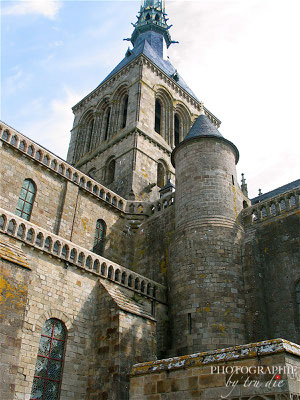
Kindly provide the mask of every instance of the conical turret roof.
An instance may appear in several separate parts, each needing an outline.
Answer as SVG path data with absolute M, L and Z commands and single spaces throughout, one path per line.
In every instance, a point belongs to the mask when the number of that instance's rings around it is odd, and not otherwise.
M 186 143 L 190 141 L 203 139 L 206 138 L 214 138 L 225 142 L 230 145 L 233 149 L 235 153 L 236 163 L 237 164 L 239 157 L 239 152 L 236 146 L 229 140 L 225 139 L 208 117 L 205 115 L 204 110 L 203 104 L 202 103 L 201 112 L 194 124 L 186 136 L 183 141 L 178 144 L 173 151 L 171 156 L 171 160 L 174 167 L 175 167 L 174 155 L 178 148 L 183 146 Z
M 187 135 L 184 139 L 183 141 L 185 141 L 198 137 L 206 137 L 211 136 L 213 137 L 224 138 L 215 126 L 211 121 L 205 114 L 201 114 L 197 119 Z

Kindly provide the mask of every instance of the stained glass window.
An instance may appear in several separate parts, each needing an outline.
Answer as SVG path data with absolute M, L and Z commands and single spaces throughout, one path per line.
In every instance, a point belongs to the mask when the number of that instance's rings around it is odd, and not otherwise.
M 31 215 L 33 205 L 36 193 L 36 187 L 33 181 L 29 179 L 25 179 L 22 186 L 19 198 L 17 205 L 16 214 L 17 215 L 26 220 L 29 220 Z
M 101 256 L 103 255 L 105 242 L 106 230 L 106 223 L 102 220 L 99 219 L 96 224 L 96 228 L 94 242 L 93 252 Z
M 46 321 L 42 329 L 34 377 L 30 400 L 58 400 L 59 398 L 61 380 L 65 346 L 66 340 L 66 330 L 62 322 L 53 318 Z

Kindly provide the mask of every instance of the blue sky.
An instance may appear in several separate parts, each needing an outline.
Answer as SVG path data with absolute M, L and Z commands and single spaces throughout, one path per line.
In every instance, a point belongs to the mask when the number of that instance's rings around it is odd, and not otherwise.
M 172 39 L 181 41 L 179 45 L 172 45 L 169 51 L 170 59 L 197 96 L 222 122 L 220 131 L 225 137 L 234 142 L 240 151 L 239 173 L 244 172 L 248 181 L 250 196 L 256 196 L 259 186 L 265 192 L 296 179 L 300 178 L 299 135 L 300 85 L 299 76 L 300 66 L 299 45 L 300 29 L 298 18 L 300 11 L 299 0 L 226 0 L 204 0 L 192 1 L 179 0 L 165 2 L 172 26 Z M 131 21 L 135 23 L 140 1 L 78 1 L 22 0 L 23 1 L 1 1 L 1 119 L 18 130 L 62 157 L 66 155 L 73 118 L 71 107 L 79 100 L 96 87 L 124 56 L 129 43 L 121 40 L 131 35 L 132 30 Z

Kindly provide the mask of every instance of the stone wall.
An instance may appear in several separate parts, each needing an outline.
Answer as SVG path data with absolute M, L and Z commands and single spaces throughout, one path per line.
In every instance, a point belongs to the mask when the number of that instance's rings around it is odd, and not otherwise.
M 67 340 L 60 399 L 99 399 L 119 400 L 128 398 L 128 375 L 133 364 L 156 358 L 157 342 L 162 346 L 165 333 L 160 329 L 156 330 L 156 324 L 161 325 L 160 319 L 166 318 L 166 306 L 151 296 L 147 296 L 103 278 L 99 287 L 99 277 L 83 268 L 78 268 L 59 258 L 52 257 L 46 253 L 1 234 L 0 257 L 1 275 L 1 302 L 0 341 L 2 350 L 0 362 L 3 400 L 18 399 L 29 399 L 31 391 L 42 325 L 50 318 L 57 318 L 65 324 L 67 331 Z M 152 317 L 153 302 L 157 304 L 156 318 Z
M 142 223 L 136 233 L 134 245 L 135 251 L 134 263 L 132 269 L 141 274 L 160 283 L 166 285 L 167 281 L 167 273 L 169 265 L 169 253 L 170 245 L 173 239 L 175 227 L 175 209 L 174 205 L 164 209 L 163 203 L 159 211 L 158 211 Z
M 246 224 L 246 236 L 244 262 L 246 293 L 248 316 L 248 329 L 249 335 L 248 340 L 257 340 L 269 338 L 280 337 L 296 342 L 300 341 L 299 330 L 300 325 L 299 306 L 296 299 L 296 286 L 300 278 L 300 219 L 299 208 L 295 205 L 284 210 L 278 215 L 269 215 L 253 223 Z M 262 203 L 259 208 L 266 207 Z M 275 203 L 276 199 L 269 200 Z
M 138 360 L 145 361 L 150 359 L 155 359 L 156 349 L 156 321 L 149 315 L 143 314 L 141 307 L 135 307 L 133 303 L 131 305 L 133 313 L 120 308 L 121 301 L 124 293 L 118 292 L 112 287 L 113 285 L 103 282 L 98 293 L 98 309 L 97 313 L 94 317 L 95 325 L 95 331 L 92 339 L 93 357 L 93 361 L 88 373 L 89 379 L 89 383 L 86 399 L 127 400 L 129 393 L 129 375 L 133 364 Z M 131 301 L 129 296 L 126 301 L 129 305 Z
M 111 192 L 104 193 L 103 199 L 99 197 L 100 189 L 98 188 L 98 195 L 92 194 L 93 186 L 88 190 L 62 176 L 41 163 L 26 155 L 9 144 L 4 144 L 0 147 L 1 165 L 0 206 L 13 213 L 15 212 L 20 192 L 24 179 L 31 179 L 35 182 L 37 190 L 30 220 L 32 223 L 90 250 L 93 249 L 96 225 L 97 219 L 103 219 L 107 226 L 107 230 L 104 255 L 111 260 L 124 265 L 129 265 L 131 261 L 126 253 L 127 242 L 129 241 L 124 225 L 123 212 L 112 204 L 112 195 L 110 195 L 110 201 L 106 201 L 106 195 Z M 122 206 L 125 207 L 125 199 Z
M 24 378 L 24 369 L 20 367 L 19 362 L 22 339 L 22 330 L 24 326 L 24 319 L 28 295 L 28 286 L 31 273 L 26 259 L 19 247 L 8 241 L 0 244 L 0 398 L 4 400 L 11 400 L 15 399 L 15 391 L 18 384 L 15 380 Z
M 132 371 L 130 383 L 130 400 L 176 400 L 209 399 L 213 400 L 225 398 L 231 400 L 299 399 L 300 376 L 299 372 L 300 364 L 300 346 L 278 339 L 271 341 L 261 342 L 214 351 L 135 365 Z

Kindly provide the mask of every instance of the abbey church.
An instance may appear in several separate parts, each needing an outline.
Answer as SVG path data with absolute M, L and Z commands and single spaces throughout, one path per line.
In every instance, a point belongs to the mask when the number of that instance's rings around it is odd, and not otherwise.
M 300 399 L 300 320 L 300 179 L 252 199 L 248 198 L 246 180 L 237 178 L 236 167 L 240 157 L 237 144 L 222 136 L 219 130 L 221 121 L 200 102 L 167 57 L 167 49 L 173 43 L 163 0 L 143 0 L 130 40 L 132 44 L 119 64 L 96 88 L 73 107 L 74 119 L 67 159 L 63 160 L 0 120 L 0 400 L 188 400 L 192 399 L 267 400 Z

